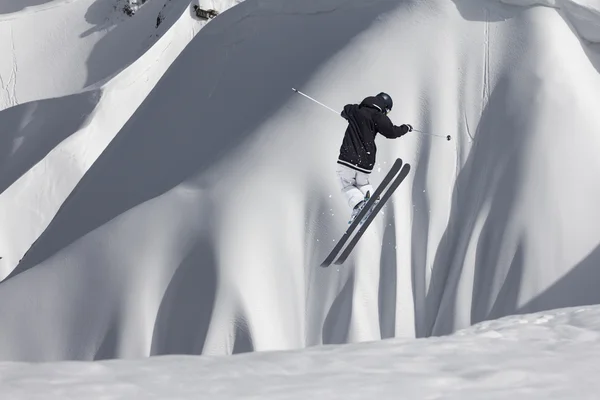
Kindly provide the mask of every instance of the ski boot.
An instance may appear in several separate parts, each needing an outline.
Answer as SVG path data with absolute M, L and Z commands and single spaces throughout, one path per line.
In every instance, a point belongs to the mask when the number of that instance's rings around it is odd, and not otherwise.
M 367 212 L 361 221 L 360 224 L 361 225 L 364 223 L 369 216 L 370 214 L 370 209 L 369 212 Z M 366 196 L 365 197 L 364 203 L 366 206 L 366 204 L 370 199 L 371 197 L 370 192 L 367 192 Z M 372 203 L 371 209 L 375 207 L 375 205 L 379 202 L 380 198 L 377 198 L 373 204 Z M 363 207 L 364 209 L 364 206 Z
M 359 203 L 353 208 L 351 216 L 349 221 L 348 222 L 349 225 L 352 224 L 352 223 L 364 207 L 366 205 L 366 201 L 364 200 L 363 200 Z
M 352 211 L 351 217 L 348 223 L 348 224 L 352 224 L 352 223 L 364 207 L 365 207 L 371 196 L 369 190 L 361 202 L 356 205 Z M 361 222 L 362 225 L 368 216 L 368 212 L 363 218 Z M 378 202 L 377 200 L 375 204 Z

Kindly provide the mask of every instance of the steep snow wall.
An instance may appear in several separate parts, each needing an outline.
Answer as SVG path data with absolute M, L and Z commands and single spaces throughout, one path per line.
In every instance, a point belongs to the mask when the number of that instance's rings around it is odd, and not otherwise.
M 191 9 L 188 0 L 150 0 L 131 18 L 125 15 L 116 0 L 99 1 L 95 0 L 61 1 L 46 2 L 42 0 L 10 1 L 0 7 L 0 95 L 0 110 L 33 101 L 72 95 L 85 88 L 105 81 L 142 56 L 168 29 L 184 11 L 191 17 Z M 163 19 L 161 24 L 156 26 L 159 13 Z M 14 13 L 3 13 L 11 10 L 22 10 Z
M 85 175 L 15 271 L 0 286 L 0 304 L 19 304 L 0 309 L 0 357 L 15 360 L 93 359 L 179 353 L 225 354 L 369 340 L 395 336 L 409 337 L 446 334 L 478 321 L 514 313 L 598 302 L 597 281 L 600 199 L 597 122 L 599 80 L 595 49 L 579 38 L 555 9 L 510 7 L 495 1 L 466 0 L 444 1 L 247 1 L 218 16 L 189 44 Z M 371 178 L 376 185 L 397 156 L 413 165 L 413 171 L 344 266 L 324 269 L 318 266 L 345 229 L 348 213 L 333 172 L 345 121 L 292 93 L 292 85 L 337 108 L 383 90 L 393 94 L 396 106 L 390 117 L 397 123 L 409 122 L 427 131 L 453 135 L 453 142 L 416 134 L 394 141 L 379 140 L 379 163 Z
M 159 37 L 153 38 L 154 44 L 130 65 L 123 61 L 122 70 L 109 83 L 93 85 L 84 90 L 68 95 L 33 101 L 15 106 L 0 113 L 0 229 L 0 279 L 6 278 L 32 244 L 46 228 L 60 206 L 92 164 L 141 103 L 170 64 L 205 23 L 192 18 L 187 6 L 183 12 L 176 3 L 167 2 L 168 6 L 161 10 L 164 26 L 170 28 Z M 155 34 L 154 25 L 145 30 L 147 38 Z M 72 17 L 69 3 L 61 10 Z M 29 83 L 24 86 L 34 91 L 36 85 Z M 60 89 L 68 92 L 72 89 L 67 86 Z M 24 20 L 28 19 L 30 14 L 24 14 Z M 55 77 L 60 81 L 61 73 Z

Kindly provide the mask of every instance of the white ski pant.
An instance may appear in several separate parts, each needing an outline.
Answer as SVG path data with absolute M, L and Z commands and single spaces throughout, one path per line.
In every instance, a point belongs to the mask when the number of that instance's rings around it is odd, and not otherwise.
M 340 164 L 336 164 L 337 168 L 336 172 L 338 177 L 342 193 L 343 193 L 351 209 L 353 209 L 356 205 L 362 201 L 367 193 L 368 191 L 372 195 L 374 191 L 372 186 L 369 181 L 369 174 L 361 172 Z

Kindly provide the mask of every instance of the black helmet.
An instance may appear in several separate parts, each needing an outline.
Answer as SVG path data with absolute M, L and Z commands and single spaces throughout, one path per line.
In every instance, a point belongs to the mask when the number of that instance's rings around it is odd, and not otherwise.
M 393 105 L 393 101 L 390 95 L 386 94 L 388 93 L 380 92 L 376 97 L 382 101 L 383 101 L 385 109 L 384 112 L 387 114 L 392 109 Z

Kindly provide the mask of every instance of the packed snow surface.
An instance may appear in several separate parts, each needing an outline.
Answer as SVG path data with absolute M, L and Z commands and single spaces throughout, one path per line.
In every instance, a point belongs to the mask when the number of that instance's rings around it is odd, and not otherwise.
M 164 356 L 142 360 L 29 364 L 17 363 L 0 363 L 0 394 L 4 400 L 52 400 L 75 399 L 98 400 L 205 399 L 218 400 L 239 399 L 290 400 L 321 399 L 437 399 L 456 400 L 487 399 L 596 400 L 600 385 L 597 377 L 597 361 L 600 356 L 600 307 L 568 309 L 485 322 L 450 336 L 417 340 L 397 339 L 350 345 L 326 346 L 301 351 L 254 353 L 229 357 Z
M 489 0 L 258 0 L 211 2 L 205 6 L 223 11 L 212 21 L 195 20 L 189 0 L 150 0 L 131 17 L 123 16 L 110 2 L 89 0 L 44 2 L 31 0 L 0 13 L 0 243 L 0 359 L 12 361 L 96 360 L 174 354 L 226 355 L 252 351 L 300 349 L 308 346 L 449 334 L 479 322 L 509 315 L 600 303 L 600 206 L 600 121 L 596 116 L 600 103 L 598 3 L 590 1 L 523 2 L 511 5 Z M 393 142 L 378 138 L 378 163 L 371 179 L 376 186 L 397 157 L 412 165 L 411 173 L 344 265 L 323 269 L 318 266 L 345 230 L 349 213 L 335 178 L 335 163 L 346 121 L 291 91 L 294 86 L 336 109 L 384 90 L 396 100 L 391 119 L 443 136 L 452 135 L 452 141 L 414 133 Z

